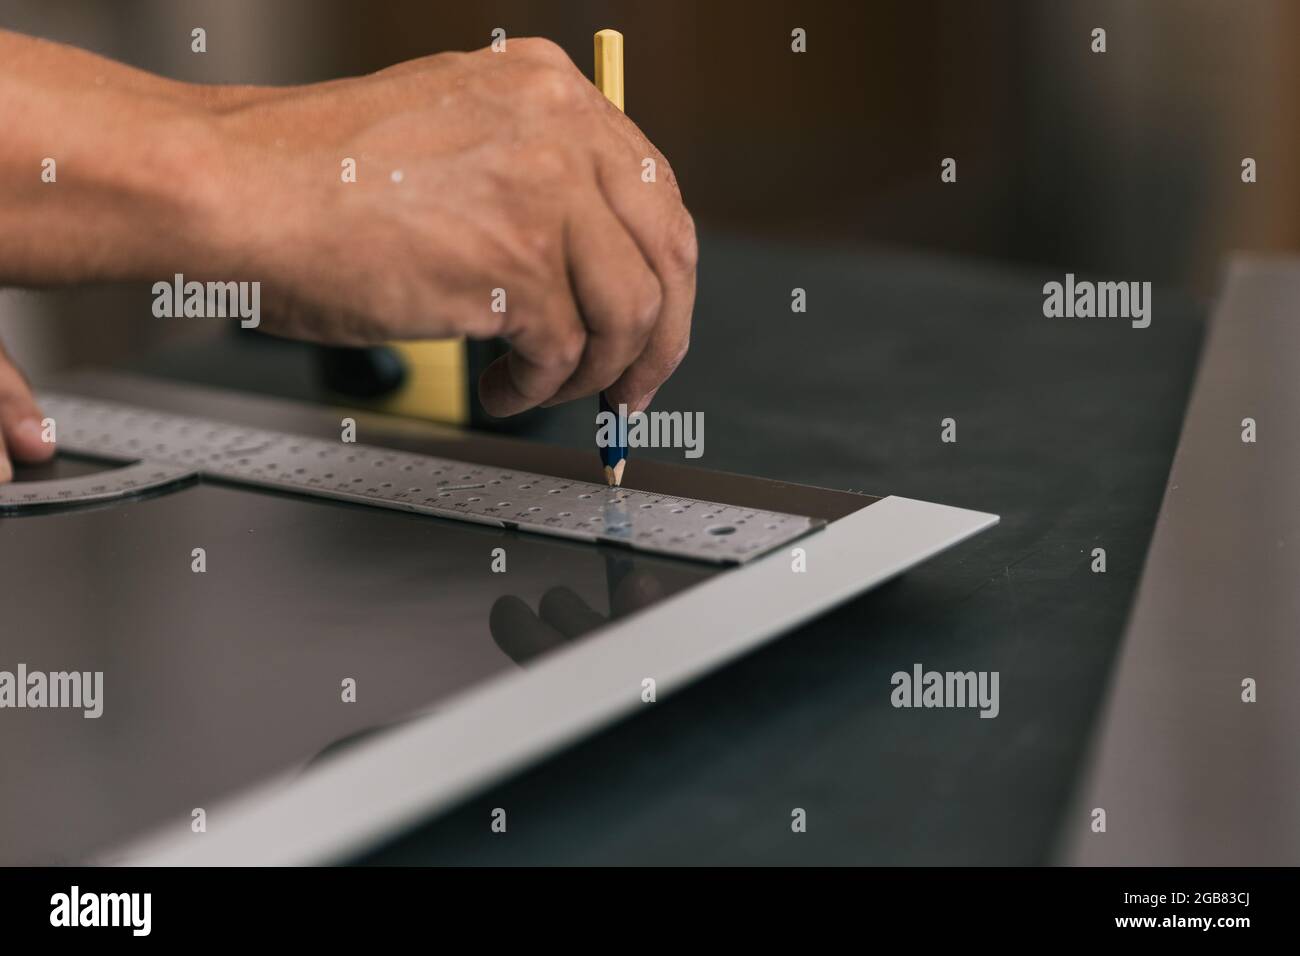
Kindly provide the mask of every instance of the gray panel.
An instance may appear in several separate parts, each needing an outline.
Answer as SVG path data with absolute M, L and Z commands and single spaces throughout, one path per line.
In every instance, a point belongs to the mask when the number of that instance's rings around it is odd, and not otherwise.
M 702 674 L 766 642 L 857 593 L 881 583 L 998 522 L 997 516 L 890 496 L 799 542 L 806 554 L 808 573 L 793 573 L 789 555 L 779 551 L 713 577 L 601 630 L 593 639 L 561 649 L 529 667 L 492 676 L 421 717 L 365 740 L 291 778 L 277 778 L 210 809 L 209 820 L 223 821 L 195 840 L 186 814 L 168 821 L 143 840 L 99 856 L 99 861 L 163 865 L 280 865 L 336 861 L 366 848 L 619 716 L 663 706 L 660 701 Z M 652 704 L 642 697 L 646 677 L 656 680 L 658 699 Z
M 1300 861 L 1300 754 L 1295 737 L 1300 711 L 1295 681 L 1300 669 L 1300 486 L 1300 375 L 1296 375 L 1300 347 L 1300 262 L 1241 258 L 1233 263 L 1214 321 L 1095 750 L 1095 759 L 1063 834 L 1068 860 L 1079 863 L 1172 865 L 1295 864 Z M 1106 810 L 1106 833 L 1093 833 L 1090 826 L 1094 807 Z M 1242 681 L 1250 677 L 1258 683 L 1258 702 L 1244 703 Z M 1257 422 L 1257 442 L 1241 440 L 1246 417 Z
M 70 862 L 197 806 L 207 807 L 276 773 L 311 767 L 322 757 L 502 674 L 531 667 L 556 651 L 582 644 L 603 628 L 722 572 L 724 567 L 387 510 L 198 482 L 162 495 L 55 513 L 0 519 L 0 670 L 103 672 L 102 716 L 87 720 L 80 709 L 0 709 L 0 753 L 13 772 L 0 772 L 0 865 Z M 509 552 L 509 574 L 493 573 L 490 554 L 498 547 Z M 340 680 L 357 680 L 357 703 L 340 702 Z M 205 548 L 207 573 L 193 573 L 191 551 Z

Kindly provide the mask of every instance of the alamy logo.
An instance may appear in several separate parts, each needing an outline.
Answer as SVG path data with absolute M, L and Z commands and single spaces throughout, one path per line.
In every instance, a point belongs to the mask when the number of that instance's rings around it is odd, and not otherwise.
M 83 709 L 83 718 L 99 718 L 103 711 L 103 672 L 56 672 L 29 671 L 25 663 L 18 663 L 16 673 L 0 669 L 0 708 L 54 708 Z
M 239 317 L 242 328 L 257 328 L 260 323 L 260 281 L 209 281 L 205 283 L 197 281 L 185 281 L 183 274 L 176 273 L 172 282 L 162 281 L 154 283 L 152 290 L 154 295 L 153 316 L 160 318 L 184 317 L 207 318 Z
M 1152 295 L 1150 282 L 1106 282 L 1076 281 L 1074 273 L 1067 273 L 1064 283 L 1051 281 L 1043 285 L 1043 316 L 1048 317 L 1087 318 L 1096 317 L 1101 318 L 1116 317 L 1130 319 L 1133 328 L 1146 328 L 1151 324 Z
M 996 718 L 1000 712 L 999 693 L 999 671 L 979 671 L 953 672 L 923 671 L 921 663 L 915 663 L 911 673 L 900 671 L 894 673 L 890 679 L 894 689 L 891 693 L 891 705 L 896 708 L 980 708 L 980 718 Z
M 627 404 L 619 403 L 616 414 L 613 410 L 601 410 L 596 417 L 597 430 L 596 441 L 600 448 L 620 446 L 631 448 L 684 448 L 686 458 L 695 459 L 703 455 L 703 413 L 663 412 L 628 412 Z
M 56 927 L 130 927 L 134 936 L 148 936 L 151 931 L 151 893 L 81 893 L 77 885 L 73 885 L 68 893 L 56 893 L 51 898 L 50 925 Z

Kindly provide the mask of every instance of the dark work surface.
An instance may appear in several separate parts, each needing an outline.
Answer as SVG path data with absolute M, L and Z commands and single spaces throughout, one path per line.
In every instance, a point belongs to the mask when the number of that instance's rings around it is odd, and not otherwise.
M 1139 331 L 1120 319 L 1047 319 L 1042 316 L 1042 284 L 1067 272 L 1012 273 L 998 266 L 854 249 L 793 247 L 705 237 L 692 353 L 655 406 L 706 413 L 704 467 L 838 488 L 927 499 L 1001 514 L 1001 525 L 485 794 L 364 858 L 371 863 L 883 863 L 1024 864 L 1048 861 L 1083 759 L 1145 555 L 1179 430 L 1204 326 L 1204 307 L 1157 288 L 1152 327 Z M 140 369 L 294 395 L 310 391 L 309 361 L 297 346 L 276 344 L 153 357 Z M 889 676 L 916 663 L 928 669 L 1000 671 L 1000 717 L 980 720 L 976 711 L 894 709 Z M 590 432 L 590 408 L 578 408 L 534 423 L 535 433 L 574 445 Z M 790 289 L 807 289 L 809 312 L 790 313 Z M 508 833 L 491 833 L 490 811 L 506 808 Z M 957 420 L 957 443 L 940 442 L 941 419 Z M 1092 548 L 1106 548 L 1107 573 L 1090 572 Z M 791 810 L 807 810 L 807 833 L 791 833 Z

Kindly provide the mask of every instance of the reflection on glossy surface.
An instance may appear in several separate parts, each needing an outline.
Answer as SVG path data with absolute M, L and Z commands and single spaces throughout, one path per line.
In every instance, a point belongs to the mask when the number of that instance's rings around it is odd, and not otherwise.
M 123 466 L 121 462 L 112 462 L 90 456 L 74 455 L 61 452 L 49 461 L 38 464 L 14 463 L 14 483 L 63 479 L 101 472 Z
M 291 771 L 504 671 L 718 572 L 715 567 L 397 512 L 200 483 L 162 496 L 91 509 L 0 520 L 0 669 L 104 671 L 104 714 L 95 721 L 66 710 L 0 710 L 0 747 L 7 769 L 0 777 L 0 864 L 71 861 L 165 822 L 187 827 L 190 811 L 282 771 Z M 507 573 L 491 571 L 493 548 L 508 552 Z M 356 703 L 342 702 L 341 681 L 356 680 Z M 206 549 L 206 573 L 190 569 L 195 547 Z
M 628 615 L 692 583 L 666 569 L 646 569 L 637 567 L 633 559 L 606 553 L 605 558 L 609 616 L 597 612 L 578 594 L 569 587 L 561 585 L 549 589 L 542 595 L 535 615 L 526 602 L 516 595 L 503 595 L 494 603 L 490 617 L 491 634 L 498 647 L 518 663 L 525 664 L 548 651 L 590 633 L 608 622 Z
M 550 651 L 572 643 L 610 622 L 629 615 L 699 580 L 694 568 L 643 568 L 636 559 L 605 552 L 603 559 L 605 563 L 609 613 L 605 615 L 591 607 L 584 598 L 564 584 L 544 591 L 535 614 L 527 602 L 515 594 L 504 594 L 492 604 L 489 623 L 492 638 L 500 650 L 521 666 L 531 663 Z M 361 729 L 328 745 L 311 761 L 311 765 L 334 756 L 405 721 Z M 423 716 L 427 710 L 410 718 Z

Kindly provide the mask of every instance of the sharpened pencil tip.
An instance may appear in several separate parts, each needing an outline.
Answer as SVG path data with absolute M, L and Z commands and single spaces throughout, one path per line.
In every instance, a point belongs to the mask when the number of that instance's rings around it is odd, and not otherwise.
M 626 459 L 622 459 L 615 464 L 612 468 L 606 468 L 607 476 L 607 482 L 614 487 L 620 487 L 623 474 L 626 463 Z

